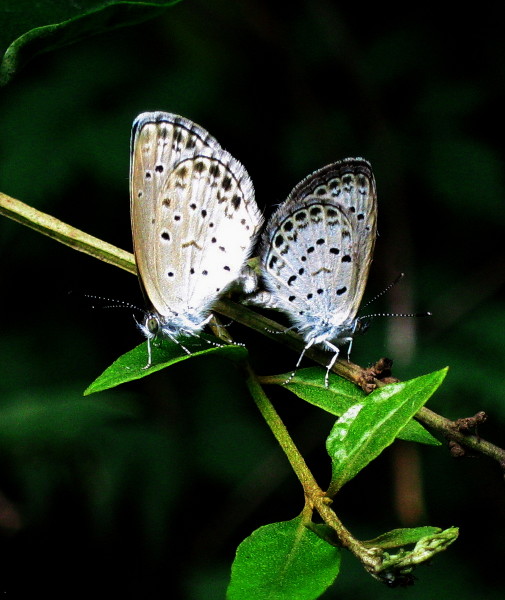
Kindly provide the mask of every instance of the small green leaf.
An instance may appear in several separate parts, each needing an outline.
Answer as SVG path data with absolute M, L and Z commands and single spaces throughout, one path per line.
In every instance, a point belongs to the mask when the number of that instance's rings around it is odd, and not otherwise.
M 333 582 L 339 573 L 341 550 L 328 544 L 304 525 L 300 516 L 290 521 L 271 524 L 259 528 L 240 544 L 232 567 L 231 580 L 227 595 L 227 600 L 310 600 L 318 598 Z
M 304 369 L 300 369 L 285 387 L 304 400 L 336 416 L 340 417 L 352 406 L 365 400 L 367 396 L 364 391 L 352 383 L 330 372 L 329 381 L 329 387 L 325 389 L 324 380 L 324 371 L 317 367 Z M 435 438 L 418 422 L 410 419 L 397 435 L 398 439 L 439 446 L 440 442 Z
M 18 69 L 32 58 L 43 52 L 60 48 L 90 36 L 109 31 L 124 26 L 133 25 L 158 15 L 166 8 L 180 0 L 133 0 L 129 3 L 122 0 L 82 0 L 78 2 L 70 0 L 39 0 L 35 2 L 24 0 L 3 0 L 0 18 L 0 54 L 4 55 L 0 63 L 0 85 L 6 84 Z
M 404 382 L 390 384 L 375 390 L 343 413 L 332 429 L 326 444 L 333 466 L 332 483 L 329 490 L 333 494 L 392 443 L 400 431 L 433 394 L 445 378 L 448 369 L 444 369 Z
M 152 363 L 150 367 L 146 368 L 148 353 L 146 341 L 120 357 L 101 374 L 85 391 L 83 395 L 87 395 L 114 387 L 123 383 L 142 378 L 155 372 L 187 359 L 194 357 L 212 353 L 225 354 L 229 359 L 243 360 L 247 352 L 243 346 L 235 345 L 204 347 L 201 339 L 207 339 L 206 335 L 199 338 L 191 338 L 183 341 L 184 346 L 189 350 L 190 354 L 186 353 L 180 344 L 165 340 L 151 344 L 152 352 Z
M 401 528 L 389 531 L 371 540 L 361 542 L 368 547 L 379 547 L 383 549 L 387 549 L 394 548 L 416 543 L 423 538 L 430 536 L 435 536 L 442 532 L 441 528 L 429 526 L 421 526 L 423 527 L 411 528 Z
M 439 553 L 446 550 L 458 537 L 459 531 L 457 527 L 452 527 L 445 530 L 440 530 L 421 537 L 416 543 L 412 550 L 401 549 L 395 554 L 384 553 L 383 559 L 380 570 L 375 573 L 378 578 L 390 585 L 394 585 L 412 572 L 416 566 L 431 561 L 434 556 Z

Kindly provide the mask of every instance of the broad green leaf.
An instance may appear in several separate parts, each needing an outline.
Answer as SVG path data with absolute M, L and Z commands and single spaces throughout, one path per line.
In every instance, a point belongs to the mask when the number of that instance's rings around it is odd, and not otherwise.
M 106 32 L 121 27 L 138 23 L 158 15 L 167 7 L 174 4 L 180 0 L 151 0 L 147 2 L 139 0 L 128 2 L 117 0 L 82 0 L 78 2 L 71 0 L 39 0 L 35 2 L 28 0 L 3 0 L 0 15 L 0 52 L 3 58 L 0 64 L 0 85 L 7 83 L 18 69 L 37 54 L 62 47 L 90 36 Z
M 227 600 L 309 600 L 317 598 L 331 585 L 339 573 L 341 550 L 328 544 L 304 525 L 301 518 L 298 517 L 290 521 L 271 524 L 259 528 L 240 544 L 232 567 L 231 580 L 227 595 Z
M 226 355 L 229 359 L 242 360 L 248 351 L 242 346 L 235 345 L 219 346 L 205 346 L 202 340 L 208 339 L 202 335 L 200 338 L 193 338 L 182 341 L 191 354 L 186 353 L 180 344 L 164 340 L 160 343 L 152 344 L 152 363 L 150 367 L 146 368 L 148 353 L 146 341 L 120 357 L 101 374 L 85 391 L 84 396 L 108 389 L 129 381 L 139 379 L 184 360 L 194 357 L 212 353 L 218 353 Z
M 433 394 L 445 378 L 448 369 L 444 369 L 404 382 L 390 384 L 375 390 L 361 401 L 350 407 L 339 419 L 334 426 L 327 440 L 326 446 L 333 465 L 331 492 L 334 493 L 391 444 L 405 425 Z
M 324 371 L 317 367 L 299 370 L 285 387 L 304 400 L 336 416 L 340 417 L 352 406 L 358 403 L 362 403 L 367 398 L 367 394 L 354 384 L 330 372 L 329 381 L 329 387 L 325 389 L 324 380 Z M 439 441 L 435 438 L 418 422 L 410 419 L 397 435 L 399 439 L 432 445 L 440 445 Z

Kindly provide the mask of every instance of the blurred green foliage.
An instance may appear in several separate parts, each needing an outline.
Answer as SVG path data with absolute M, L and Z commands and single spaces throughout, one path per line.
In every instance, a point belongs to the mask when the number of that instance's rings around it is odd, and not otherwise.
M 479 434 L 499 445 L 505 445 L 501 374 L 505 363 L 503 265 L 504 163 L 502 135 L 505 47 L 498 10 L 435 12 L 426 7 L 340 6 L 327 0 L 296 0 L 287 6 L 262 0 L 238 2 L 184 0 L 155 19 L 106 33 L 33 59 L 2 91 L 0 102 L 0 190 L 125 249 L 131 250 L 128 195 L 129 133 L 134 116 L 145 110 L 175 111 L 200 123 L 245 165 L 255 184 L 258 203 L 267 216 L 301 178 L 320 166 L 346 156 L 363 155 L 373 163 L 379 194 L 379 237 L 368 290 L 370 298 L 404 270 L 408 276 L 373 307 L 373 312 L 431 310 L 432 319 L 376 319 L 368 332 L 353 343 L 353 361 L 366 365 L 386 354 L 395 360 L 395 376 L 406 379 L 450 365 L 447 380 L 428 406 L 451 419 L 485 410 L 491 417 Z M 301 490 L 251 402 L 238 372 L 225 358 L 192 359 L 127 387 L 83 400 L 82 391 L 110 363 L 141 340 L 129 312 L 97 310 L 78 300 L 83 292 L 142 303 L 135 279 L 4 219 L 0 223 L 3 316 L 0 343 L 0 589 L 21 598 L 45 591 L 55 598 L 99 591 L 124 597 L 204 599 L 223 598 L 235 549 L 250 532 L 263 524 L 294 518 L 303 504 Z M 388 450 L 340 493 L 338 503 L 345 523 L 363 540 L 402 525 L 460 526 L 460 539 L 429 568 L 420 569 L 416 586 L 394 593 L 366 577 L 351 556 L 344 555 L 341 579 L 323 597 L 381 600 L 399 592 L 406 599 L 503 597 L 503 583 L 496 561 L 501 557 L 505 519 L 503 479 L 497 467 L 480 458 L 456 462 L 441 448 L 418 448 L 424 509 L 416 523 L 404 523 L 393 509 L 395 459 L 402 448 Z M 322 486 L 330 474 L 323 443 L 333 424 L 330 416 L 281 391 L 275 402 Z M 229 331 L 247 345 L 258 372 L 283 372 L 293 367 L 296 355 L 235 325 Z M 1 25 L 13 16 L 0 10 Z

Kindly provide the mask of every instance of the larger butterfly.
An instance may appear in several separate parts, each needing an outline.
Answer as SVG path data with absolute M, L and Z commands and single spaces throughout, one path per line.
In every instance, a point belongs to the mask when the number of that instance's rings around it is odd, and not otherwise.
M 131 219 L 134 251 L 141 287 L 152 308 L 140 327 L 148 339 L 149 365 L 151 361 L 150 340 L 160 333 L 175 341 L 182 336 L 196 335 L 208 322 L 213 304 L 239 275 L 242 267 L 249 255 L 263 218 L 255 202 L 253 185 L 243 166 L 221 147 L 206 130 L 184 117 L 165 112 L 149 112 L 138 115 L 132 126 L 130 175 Z
M 375 182 L 370 163 L 361 158 L 349 158 L 323 167 L 302 180 L 294 189 L 268 222 L 262 237 L 260 253 L 262 278 L 270 296 L 269 305 L 286 312 L 306 343 L 304 350 L 296 366 L 298 367 L 305 351 L 313 345 L 318 345 L 334 353 L 327 367 L 325 382 L 327 387 L 329 373 L 339 354 L 339 347 L 345 344 L 351 345 L 353 336 L 361 324 L 357 314 L 365 288 L 372 259 L 376 235 L 377 206 Z

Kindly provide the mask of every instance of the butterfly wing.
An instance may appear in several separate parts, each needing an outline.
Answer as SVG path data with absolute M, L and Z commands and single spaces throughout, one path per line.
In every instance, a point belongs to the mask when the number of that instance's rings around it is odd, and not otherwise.
M 308 328 L 317 323 L 329 323 L 336 325 L 351 322 L 355 317 L 363 295 L 372 258 L 376 234 L 376 193 L 374 177 L 369 163 L 362 159 L 347 159 L 326 166 L 305 178 L 293 190 L 286 201 L 271 218 L 264 233 L 261 246 L 261 256 L 264 282 L 278 306 L 288 313 L 300 328 Z
M 243 166 L 224 150 L 208 132 L 188 119 L 169 113 L 142 113 L 133 123 L 130 177 L 132 227 L 135 257 L 142 286 L 152 305 L 159 314 L 166 316 L 188 311 L 204 314 L 213 302 L 237 277 L 250 252 L 253 240 L 261 224 L 262 218 L 255 202 L 253 185 Z

